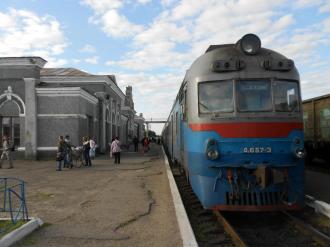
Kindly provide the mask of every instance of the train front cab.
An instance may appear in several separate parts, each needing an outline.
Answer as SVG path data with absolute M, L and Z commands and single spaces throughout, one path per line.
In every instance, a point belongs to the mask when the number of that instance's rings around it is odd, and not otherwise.
M 231 76 L 230 72 L 222 74 L 213 73 L 201 76 L 191 76 L 187 89 L 189 117 L 184 127 L 184 155 L 191 185 L 195 193 L 205 208 L 224 210 L 251 211 L 295 210 L 301 208 L 304 203 L 304 143 L 299 75 L 295 68 L 288 72 L 266 70 L 260 66 L 264 58 L 243 57 L 246 61 L 250 59 L 253 68 L 260 71 L 245 72 L 246 79 L 232 79 L 241 77 L 237 73 Z M 214 62 L 215 54 L 209 55 L 205 54 L 197 63 L 195 67 L 201 68 L 202 62 L 206 63 L 209 57 L 214 69 L 226 63 L 224 58 Z M 286 61 L 281 54 L 274 53 L 274 58 L 278 57 L 278 61 Z M 228 60 L 229 66 L 233 62 Z M 190 71 L 194 71 L 193 64 Z M 256 77 L 259 73 L 263 77 Z

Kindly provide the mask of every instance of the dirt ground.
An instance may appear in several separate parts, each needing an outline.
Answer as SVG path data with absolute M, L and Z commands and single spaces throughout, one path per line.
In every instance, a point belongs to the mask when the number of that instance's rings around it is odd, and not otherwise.
M 49 247 L 56 246 L 72 247 L 93 246 L 97 247 L 116 246 L 182 246 L 180 235 L 168 182 L 163 158 L 160 146 L 154 144 L 147 155 L 132 153 L 122 153 L 121 165 L 115 165 L 112 160 L 101 157 L 93 161 L 93 166 L 69 169 L 61 171 L 55 171 L 55 161 L 15 161 L 13 169 L 0 169 L 0 175 L 8 177 L 17 177 L 26 181 L 27 201 L 30 216 L 38 216 L 46 223 L 43 227 L 16 245 L 16 247 L 27 246 L 45 246 Z

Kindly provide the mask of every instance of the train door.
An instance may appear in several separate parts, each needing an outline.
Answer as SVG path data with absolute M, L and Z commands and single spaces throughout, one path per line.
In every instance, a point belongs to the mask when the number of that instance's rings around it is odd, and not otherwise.
M 186 85 L 185 83 L 181 89 L 179 102 L 180 106 L 180 110 L 179 127 L 180 145 L 179 150 L 180 148 L 180 162 L 182 166 L 186 168 L 185 149 L 185 140 L 184 136 L 185 136 L 184 130 L 185 126 L 187 123 L 187 107 L 186 103 L 187 93 Z

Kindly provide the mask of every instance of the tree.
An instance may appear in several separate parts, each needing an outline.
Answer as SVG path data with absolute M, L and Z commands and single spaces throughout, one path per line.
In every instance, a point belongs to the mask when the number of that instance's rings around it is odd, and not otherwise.
M 153 138 L 151 137 L 156 137 L 156 133 L 154 131 L 150 130 L 148 130 L 148 137 Z

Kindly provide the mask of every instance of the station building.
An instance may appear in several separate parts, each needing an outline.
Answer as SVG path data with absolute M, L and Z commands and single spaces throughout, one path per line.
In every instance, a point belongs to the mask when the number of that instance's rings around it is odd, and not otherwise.
M 58 135 L 70 135 L 71 141 L 74 145 L 81 145 L 83 136 L 94 138 L 99 146 L 99 152 L 106 152 L 109 148 L 109 144 L 114 136 L 118 136 L 124 144 L 130 141 L 132 135 L 143 135 L 144 125 L 140 118 L 136 121 L 141 125 L 139 134 L 134 129 L 134 121 L 135 113 L 132 95 L 132 87 L 126 87 L 126 96 L 118 86 L 114 75 L 94 75 L 72 68 L 43 68 L 46 61 L 39 57 L 2 57 L 0 61 L 0 136 L 9 135 L 14 143 L 17 150 L 17 156 L 29 159 L 34 159 L 53 156 L 56 151 Z

